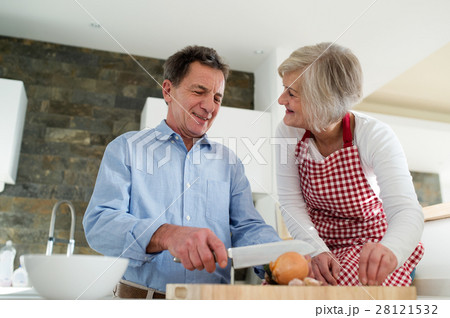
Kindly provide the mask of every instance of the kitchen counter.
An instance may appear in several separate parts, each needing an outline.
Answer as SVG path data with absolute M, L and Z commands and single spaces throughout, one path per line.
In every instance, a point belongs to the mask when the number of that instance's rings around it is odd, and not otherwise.
M 271 299 L 286 300 L 290 300 L 294 299 L 299 300 L 417 300 L 416 287 L 410 287 L 354 286 L 311 286 L 251 285 L 230 285 L 208 284 L 167 284 L 166 299 L 206 300 L 267 300 Z
M 0 300 L 45 300 L 34 288 L 30 287 L 0 287 Z M 100 299 L 101 300 L 112 300 L 113 298 L 112 292 L 111 295 L 109 295 L 105 297 Z
M 43 299 L 37 292 L 34 288 L 30 287 L 0 287 L 0 300 L 30 300 L 34 299 L 36 300 Z
M 167 299 L 287 299 L 332 299 L 336 300 L 343 299 L 380 299 L 393 300 L 398 299 L 437 300 L 439 299 L 446 300 L 450 299 L 449 297 L 433 297 L 416 296 L 416 289 L 412 287 L 346 287 L 328 286 L 322 287 L 268 286 L 246 285 L 215 285 L 199 284 L 195 285 L 187 284 L 167 284 Z M 0 287 L 0 300 L 44 300 L 33 287 Z M 110 300 L 114 298 L 111 296 L 103 299 Z

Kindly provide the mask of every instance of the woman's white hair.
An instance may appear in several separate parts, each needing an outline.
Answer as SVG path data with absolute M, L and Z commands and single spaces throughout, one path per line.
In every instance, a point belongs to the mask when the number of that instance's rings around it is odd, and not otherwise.
M 304 119 L 312 131 L 318 132 L 343 118 L 350 108 L 359 102 L 362 98 L 362 90 L 363 76 L 361 67 L 358 59 L 349 49 L 336 44 L 328 43 L 318 43 L 320 44 L 300 48 L 293 52 L 278 68 L 278 73 L 282 77 L 287 73 L 301 70 L 301 74 L 295 83 L 291 84 L 299 89 Z

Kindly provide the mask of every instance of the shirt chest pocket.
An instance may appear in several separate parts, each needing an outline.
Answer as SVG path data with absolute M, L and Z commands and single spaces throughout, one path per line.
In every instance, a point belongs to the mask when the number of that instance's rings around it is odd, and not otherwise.
M 206 217 L 211 220 L 222 223 L 229 224 L 229 217 L 230 195 L 230 185 L 228 182 L 212 180 L 207 180 Z

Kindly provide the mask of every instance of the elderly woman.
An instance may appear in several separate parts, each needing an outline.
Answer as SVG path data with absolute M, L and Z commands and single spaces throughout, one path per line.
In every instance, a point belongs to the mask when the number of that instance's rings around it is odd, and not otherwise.
M 397 138 L 388 126 L 369 116 L 349 110 L 362 99 L 362 71 L 359 61 L 350 50 L 335 44 L 322 43 L 297 49 L 277 68 L 285 89 L 277 101 L 286 108 L 285 115 L 277 130 L 277 135 L 284 144 L 278 151 L 288 150 L 287 156 L 281 153 L 277 154 L 277 172 L 278 192 L 283 216 L 289 231 L 294 238 L 307 241 L 318 249 L 311 261 L 312 276 L 325 284 L 336 285 L 360 285 L 409 286 L 412 281 L 411 274 L 423 255 L 423 247 L 419 242 L 423 228 L 423 214 L 415 192 L 405 156 Z

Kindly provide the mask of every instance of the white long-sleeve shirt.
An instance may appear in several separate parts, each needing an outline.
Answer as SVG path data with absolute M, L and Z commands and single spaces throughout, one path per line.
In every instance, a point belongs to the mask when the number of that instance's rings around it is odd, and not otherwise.
M 355 127 L 353 135 L 353 142 L 358 148 L 364 174 L 375 193 L 382 201 L 388 224 L 387 232 L 380 242 L 391 250 L 397 258 L 399 267 L 403 264 L 417 246 L 422 234 L 424 221 L 422 209 L 417 198 L 402 146 L 394 133 L 389 126 L 367 115 L 352 111 L 355 117 Z M 301 190 L 300 181 L 295 155 L 296 143 L 302 139 L 305 129 L 290 127 L 281 122 L 277 128 L 276 135 L 280 144 L 276 153 L 278 194 L 281 207 L 281 211 L 290 234 L 295 238 L 305 240 L 314 246 L 317 250 L 316 254 L 329 250 L 318 234 L 308 214 Z M 315 145 L 311 143 L 310 150 L 312 157 L 316 160 L 324 159 Z

